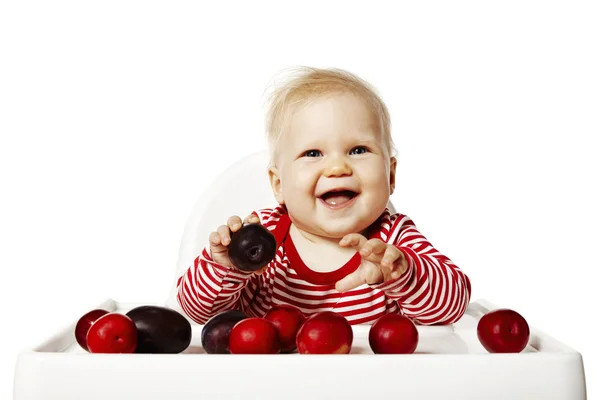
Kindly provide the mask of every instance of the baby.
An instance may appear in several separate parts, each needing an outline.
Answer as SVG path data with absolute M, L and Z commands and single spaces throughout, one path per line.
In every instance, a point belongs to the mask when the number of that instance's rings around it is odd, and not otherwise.
M 278 206 L 254 211 L 244 219 L 234 215 L 209 236 L 209 244 L 177 282 L 177 300 L 186 314 L 200 325 L 216 314 L 231 309 L 241 309 L 251 316 L 262 317 L 275 304 L 291 304 L 308 315 L 321 311 L 333 311 L 342 315 L 352 324 L 372 323 L 386 313 L 399 313 L 410 317 L 415 323 L 425 325 L 454 323 L 463 315 L 470 300 L 471 289 L 468 277 L 447 257 L 436 250 L 418 230 L 410 218 L 400 213 L 391 214 L 387 204 L 396 184 L 396 161 L 390 130 L 390 119 L 387 108 L 371 86 L 351 73 L 337 69 L 302 68 L 272 94 L 265 124 L 272 156 L 268 175 Z M 247 272 L 234 267 L 227 254 L 231 233 L 240 229 L 244 223 L 260 223 L 273 233 L 277 242 L 276 257 L 259 271 Z

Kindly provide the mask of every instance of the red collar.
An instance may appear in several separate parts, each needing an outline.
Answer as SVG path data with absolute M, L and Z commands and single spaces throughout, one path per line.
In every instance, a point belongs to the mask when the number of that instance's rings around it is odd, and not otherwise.
M 308 282 L 320 285 L 333 285 L 347 275 L 355 271 L 360 266 L 361 260 L 360 254 L 357 251 L 354 256 L 345 264 L 339 269 L 329 272 L 318 272 L 308 268 L 299 255 L 290 235 L 289 234 L 289 229 L 291 225 L 291 221 L 288 214 L 284 213 L 280 218 L 279 222 L 273 233 L 276 239 L 278 246 L 283 244 L 285 253 L 290 261 L 291 266 L 296 272 L 299 277 Z

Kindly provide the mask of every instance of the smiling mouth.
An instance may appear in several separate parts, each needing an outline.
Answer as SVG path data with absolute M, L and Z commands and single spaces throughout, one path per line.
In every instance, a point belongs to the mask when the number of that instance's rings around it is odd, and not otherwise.
M 335 190 L 326 193 L 319 197 L 323 203 L 332 208 L 339 208 L 343 207 L 351 202 L 359 194 L 353 191 L 347 190 L 335 191 Z

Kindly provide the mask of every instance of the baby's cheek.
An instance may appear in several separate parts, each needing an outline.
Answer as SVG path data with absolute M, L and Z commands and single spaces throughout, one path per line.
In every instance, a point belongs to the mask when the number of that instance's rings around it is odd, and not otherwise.
M 290 179 L 290 189 L 296 193 L 296 194 L 311 195 L 314 193 L 314 189 L 316 184 L 315 180 L 300 173 Z

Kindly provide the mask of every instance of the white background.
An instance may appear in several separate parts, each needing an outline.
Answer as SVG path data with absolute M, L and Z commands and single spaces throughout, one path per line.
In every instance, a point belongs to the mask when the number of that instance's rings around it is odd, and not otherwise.
M 483 298 L 520 312 L 533 325 L 583 353 L 590 399 L 599 395 L 597 333 L 590 324 L 598 316 L 598 269 L 599 217 L 600 51 L 599 5 L 580 1 L 426 2 L 394 4 L 390 2 L 253 2 L 245 3 L 125 1 L 3 2 L 0 8 L 0 194 L 1 398 L 10 397 L 14 365 L 19 350 L 35 345 L 109 297 L 122 301 L 164 301 L 172 283 L 181 235 L 194 203 L 213 178 L 235 160 L 264 147 L 262 94 L 271 77 L 282 68 L 296 65 L 335 66 L 355 72 L 375 85 L 389 106 L 399 155 L 398 189 L 392 198 L 398 210 L 412 217 L 422 233 L 471 277 L 474 299 Z

